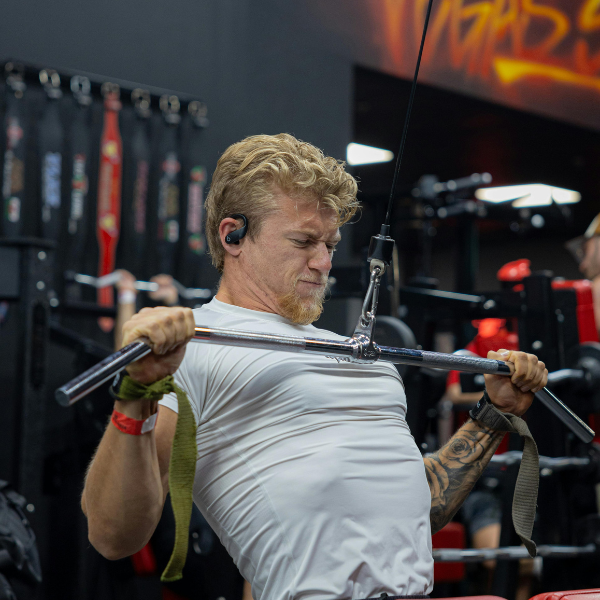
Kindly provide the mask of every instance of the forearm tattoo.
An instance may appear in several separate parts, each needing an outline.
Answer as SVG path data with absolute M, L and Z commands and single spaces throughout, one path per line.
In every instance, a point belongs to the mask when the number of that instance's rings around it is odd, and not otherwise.
M 431 508 L 430 517 L 432 534 L 440 530 L 451 520 L 462 504 L 485 468 L 502 440 L 504 433 L 487 429 L 470 419 L 440 450 L 424 458 L 426 474 L 431 493 Z

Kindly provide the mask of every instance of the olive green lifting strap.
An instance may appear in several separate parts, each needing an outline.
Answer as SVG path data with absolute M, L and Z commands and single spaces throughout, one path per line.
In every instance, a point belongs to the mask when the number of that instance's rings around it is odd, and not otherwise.
M 142 398 L 159 401 L 166 393 L 175 392 L 178 400 L 178 418 L 172 448 L 169 467 L 169 487 L 175 522 L 175 539 L 173 551 L 169 561 L 161 577 L 161 582 L 173 582 L 182 578 L 182 570 L 186 561 L 189 536 L 189 528 L 193 499 L 193 487 L 197 452 L 196 441 L 196 428 L 193 414 L 186 392 L 174 383 L 173 377 L 169 376 L 147 386 L 141 384 L 126 376 L 123 380 L 119 390 L 119 397 L 130 399 Z
M 531 557 L 535 557 L 537 553 L 535 544 L 531 539 L 536 510 L 539 482 L 539 458 L 537 446 L 524 420 L 514 415 L 501 412 L 491 404 L 486 404 L 477 417 L 477 422 L 495 431 L 516 433 L 524 439 L 524 449 L 514 492 L 512 510 L 512 517 L 515 530 L 528 551 Z

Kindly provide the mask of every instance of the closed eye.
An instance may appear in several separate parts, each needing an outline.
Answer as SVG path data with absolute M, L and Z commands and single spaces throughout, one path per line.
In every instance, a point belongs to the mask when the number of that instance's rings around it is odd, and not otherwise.
M 291 241 L 299 247 L 306 247 L 317 242 L 310 239 L 291 239 Z M 325 244 L 330 254 L 333 254 L 336 250 L 336 244 Z

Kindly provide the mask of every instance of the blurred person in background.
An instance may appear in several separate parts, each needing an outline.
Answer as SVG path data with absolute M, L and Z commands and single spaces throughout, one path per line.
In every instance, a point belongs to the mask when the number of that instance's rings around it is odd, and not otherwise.
M 511 320 L 491 318 L 474 321 L 471 323 L 478 331 L 473 340 L 466 345 L 465 350 L 475 356 L 485 358 L 490 350 L 501 348 L 517 351 L 518 345 L 517 324 L 516 319 Z M 501 285 L 502 289 L 513 289 L 521 284 L 524 278 L 531 275 L 530 259 L 519 259 L 507 263 L 501 267 L 497 273 L 497 279 Z M 451 400 L 454 405 L 473 404 L 480 400 L 481 390 L 471 391 L 463 390 L 460 383 L 460 373 L 456 371 L 450 371 L 447 380 L 446 398 Z
M 136 280 L 135 276 L 126 270 L 121 269 L 117 271 L 121 276 L 119 280 L 116 284 L 118 303 L 117 314 L 115 326 L 115 349 L 120 349 L 122 344 L 122 330 L 123 324 L 133 316 L 137 311 L 137 290 L 135 286 Z M 174 285 L 172 276 L 165 274 L 159 274 L 150 279 L 151 282 L 158 284 L 159 287 L 157 291 L 148 292 L 148 297 L 155 305 L 176 306 L 179 302 L 179 297 L 177 289 Z
M 600 212 L 592 221 L 582 236 L 576 238 L 567 242 L 566 247 L 572 254 L 578 263 L 580 272 L 591 281 L 594 301 L 594 310 L 596 323 L 596 327 L 600 337 Z

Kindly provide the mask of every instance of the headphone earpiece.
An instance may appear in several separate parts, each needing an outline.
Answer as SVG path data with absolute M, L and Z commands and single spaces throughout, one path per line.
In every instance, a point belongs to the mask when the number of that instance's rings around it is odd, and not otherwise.
M 237 229 L 226 235 L 225 240 L 226 244 L 239 244 L 239 240 L 245 236 L 247 232 L 248 222 L 246 217 L 242 214 L 233 214 L 230 218 L 240 219 L 243 221 L 243 225 L 241 228 Z

